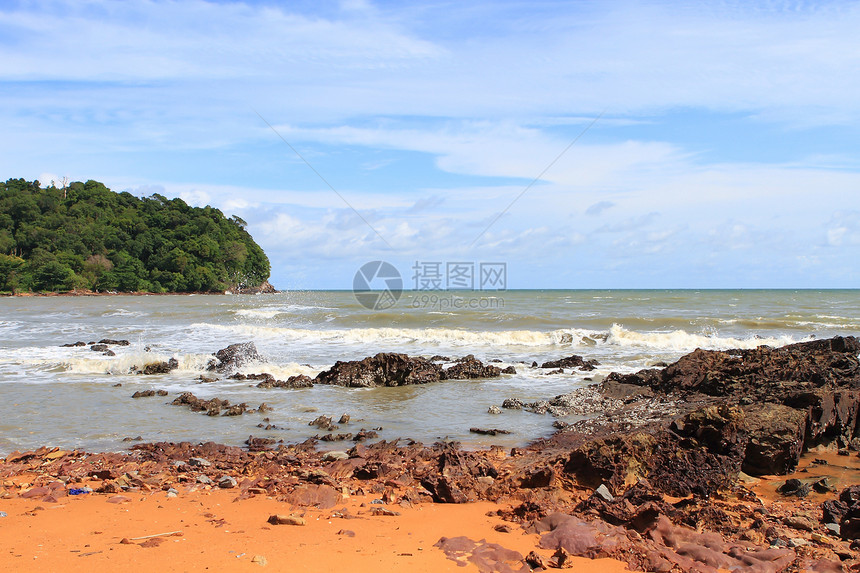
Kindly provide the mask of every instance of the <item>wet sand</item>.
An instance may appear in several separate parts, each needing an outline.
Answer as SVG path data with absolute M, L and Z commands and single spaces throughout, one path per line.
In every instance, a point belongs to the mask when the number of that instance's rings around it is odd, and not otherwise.
M 6 571 L 43 571 L 90 572 L 127 570 L 190 571 L 252 571 L 263 570 L 379 572 L 397 570 L 415 572 L 476 571 L 480 568 L 463 558 L 464 568 L 433 546 L 443 537 L 464 536 L 497 544 L 525 555 L 537 547 L 537 534 L 525 534 L 517 525 L 509 523 L 510 533 L 499 532 L 493 527 L 506 524 L 500 517 L 486 515 L 504 506 L 488 502 L 461 504 L 419 504 L 412 507 L 386 506 L 400 516 L 372 515 L 374 495 L 348 497 L 331 509 L 300 508 L 262 496 L 236 501 L 236 491 L 214 489 L 209 491 L 179 491 L 175 498 L 162 491 L 151 493 L 91 494 L 63 497 L 56 503 L 18 497 L 0 498 L 0 510 L 8 514 L 0 519 L 0 538 L 4 539 L 0 557 Z M 574 570 L 589 573 L 610 573 L 628 571 L 626 565 L 614 560 L 574 558 Z M 305 526 L 271 525 L 266 521 L 273 514 L 304 516 Z M 16 476 L 16 484 L 26 483 L 27 476 Z M 547 560 L 552 551 L 537 550 Z M 518 571 L 522 563 L 510 563 Z

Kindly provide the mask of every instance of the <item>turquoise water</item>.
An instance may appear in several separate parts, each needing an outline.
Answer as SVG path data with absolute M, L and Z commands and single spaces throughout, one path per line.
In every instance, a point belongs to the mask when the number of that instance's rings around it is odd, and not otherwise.
M 22 298 L 0 298 L 0 399 L 6 407 L 0 425 L 0 453 L 43 445 L 117 451 L 128 446 L 121 438 L 140 436 L 147 440 L 212 440 L 239 445 L 251 434 L 298 442 L 318 432 L 306 424 L 317 415 L 349 413 L 356 422 L 340 431 L 379 427 L 381 438 L 407 437 L 427 442 L 448 438 L 476 446 L 491 444 L 520 445 L 552 432 L 551 417 L 512 411 L 490 416 L 486 409 L 511 396 L 535 401 L 573 390 L 612 371 L 630 372 L 663 361 L 671 361 L 698 347 L 716 349 L 773 345 L 860 332 L 860 291 L 854 290 L 580 290 L 574 291 L 438 292 L 405 292 L 396 305 L 387 311 L 370 311 L 359 304 L 351 292 L 293 292 L 254 296 L 146 296 Z M 418 387 L 354 390 L 319 386 L 305 390 L 258 389 L 232 379 L 203 384 L 198 380 L 213 352 L 229 343 L 254 341 L 265 361 L 242 368 L 245 373 L 268 372 L 281 379 L 300 373 L 312 376 L 339 360 L 358 359 L 384 351 L 456 357 L 468 354 L 514 366 L 518 374 L 490 380 L 446 382 Z M 210 418 L 165 404 L 181 391 L 256 405 L 263 401 L 275 408 L 268 421 L 282 429 L 265 431 L 257 427 L 263 417 L 255 414 L 231 418 Z M 529 365 L 573 354 L 601 361 L 595 372 L 551 375 Z M 114 348 L 117 355 L 110 358 L 85 348 L 60 348 L 62 343 L 96 341 L 102 338 L 130 339 L 131 346 Z M 132 375 L 132 367 L 174 356 L 181 368 L 164 376 Z M 468 433 L 470 426 L 508 428 L 512 435 L 484 438 Z M 135 390 L 167 389 L 171 396 L 131 400 Z

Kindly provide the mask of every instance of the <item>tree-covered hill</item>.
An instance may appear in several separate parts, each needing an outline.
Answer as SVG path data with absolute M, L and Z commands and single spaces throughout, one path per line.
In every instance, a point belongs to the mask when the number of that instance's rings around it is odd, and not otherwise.
M 237 217 L 227 218 L 217 209 L 192 207 L 180 199 L 169 199 L 157 194 L 141 199 L 126 192 L 115 193 L 97 181 L 75 182 L 61 189 L 54 186 L 42 189 L 38 181 L 28 182 L 23 179 L 12 179 L 0 184 L 0 291 L 66 291 L 74 289 L 89 289 L 95 291 L 205 292 L 222 291 L 228 288 L 258 286 L 270 276 L 269 259 L 244 228 L 245 222 Z

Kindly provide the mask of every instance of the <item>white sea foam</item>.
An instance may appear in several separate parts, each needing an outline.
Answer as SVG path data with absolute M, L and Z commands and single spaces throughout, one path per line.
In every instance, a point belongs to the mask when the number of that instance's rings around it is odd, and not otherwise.
M 698 348 L 714 350 L 723 350 L 733 348 L 751 349 L 762 345 L 781 346 L 799 341 L 790 336 L 737 338 L 689 333 L 683 330 L 677 330 L 669 332 L 639 332 L 627 330 L 622 326 L 616 324 L 611 327 L 605 344 L 623 347 L 639 347 L 657 350 L 688 352 Z M 802 340 L 810 340 L 809 336 Z
M 562 329 L 546 332 L 530 330 L 488 331 L 470 331 L 457 329 L 437 328 L 412 329 L 404 328 L 364 328 L 323 330 L 251 325 L 246 324 L 228 325 L 199 323 L 191 326 L 195 329 L 211 329 L 217 331 L 225 331 L 252 338 L 267 338 L 279 340 L 315 342 L 365 344 L 384 343 L 441 344 L 453 346 L 525 346 L 530 347 L 563 345 L 568 346 L 580 344 L 585 337 L 599 336 L 600 332 L 583 329 Z
M 127 374 L 148 364 L 169 361 L 172 357 L 176 359 L 179 365 L 175 372 L 180 373 L 184 372 L 196 374 L 204 370 L 213 356 L 208 354 L 172 354 L 157 352 L 134 351 L 113 356 L 107 356 L 96 354 L 70 357 L 62 361 L 61 365 L 65 370 L 76 373 L 99 374 Z

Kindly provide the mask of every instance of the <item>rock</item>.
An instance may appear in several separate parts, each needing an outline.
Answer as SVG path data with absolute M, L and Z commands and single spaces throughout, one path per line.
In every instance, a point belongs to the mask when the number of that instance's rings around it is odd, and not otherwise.
M 541 556 L 534 551 L 531 551 L 525 558 L 525 563 L 533 570 L 540 570 L 547 569 L 550 567 L 544 560 Z
M 810 532 L 814 530 L 815 526 L 810 520 L 800 516 L 789 516 L 783 519 L 783 523 L 787 526 L 800 531 L 805 531 Z
M 597 360 L 586 360 L 581 356 L 573 355 L 568 357 L 543 363 L 539 368 L 546 369 L 573 368 L 577 368 L 583 371 L 589 371 L 594 370 L 596 366 L 600 364 Z
M 265 556 L 259 555 L 255 555 L 251 558 L 251 562 L 257 564 L 261 566 L 266 566 L 268 562 Z
M 91 351 L 103 352 L 109 350 L 108 346 L 104 344 L 95 344 L 89 347 Z
M 217 364 L 210 366 L 209 370 L 215 370 L 222 372 L 235 369 L 247 363 L 263 361 L 253 342 L 247 342 L 232 344 L 216 352 L 215 356 L 217 360 Z
M 803 448 L 807 425 L 807 413 L 783 405 L 767 404 L 758 404 L 745 407 L 745 421 L 749 437 L 742 468 L 745 473 L 755 476 L 762 475 L 783 475 L 793 470 L 798 464 Z
M 224 399 L 213 398 L 208 400 L 198 398 L 189 392 L 182 392 L 180 396 L 174 399 L 170 404 L 179 406 L 184 405 L 189 407 L 192 411 L 205 413 L 210 416 L 216 416 L 220 415 L 223 409 L 227 409 L 231 407 L 228 400 Z
M 237 480 L 231 476 L 224 476 L 219 479 L 217 483 L 218 487 L 224 489 L 228 489 L 235 488 L 238 484 Z
M 273 525 L 286 525 L 303 526 L 307 524 L 304 518 L 298 516 L 288 515 L 275 514 L 270 516 L 267 521 Z
M 338 422 L 338 424 L 343 425 L 348 424 L 351 418 L 350 415 L 345 413 L 340 418 Z
M 245 443 L 248 445 L 248 450 L 252 452 L 257 452 L 270 450 L 272 445 L 277 444 L 277 440 L 270 438 L 261 438 L 249 436 Z
M 320 415 L 315 419 L 307 424 L 310 426 L 314 426 L 322 430 L 331 431 L 339 429 L 339 427 L 332 422 L 332 418 L 324 415 Z
M 158 396 L 167 396 L 168 392 L 165 390 L 147 390 L 145 391 L 138 391 L 133 394 L 131 398 L 136 398 Z
M 594 495 L 596 495 L 608 502 L 612 502 L 614 499 L 614 497 L 609 490 L 605 484 L 601 484 L 594 492 Z
M 837 337 L 793 344 L 778 348 L 762 346 L 749 350 L 711 351 L 698 349 L 662 370 L 644 370 L 632 375 L 609 375 L 614 379 L 627 383 L 648 386 L 663 393 L 674 391 L 697 392 L 712 396 L 744 395 L 759 403 L 779 403 L 800 392 L 827 386 L 860 388 L 860 343 L 855 337 Z
M 380 353 L 374 356 L 366 358 L 360 361 L 343 362 L 339 361 L 331 368 L 318 374 L 315 379 L 315 383 L 351 387 L 400 386 L 414 384 L 422 384 L 440 381 L 442 377 L 442 367 L 424 358 L 418 357 L 410 357 L 404 354 L 390 353 Z
M 521 400 L 514 398 L 508 398 L 503 401 L 502 408 L 507 409 L 515 409 L 519 410 L 523 409 L 524 404 Z
M 511 432 L 507 430 L 497 429 L 484 429 L 473 427 L 468 430 L 472 433 L 483 435 L 488 435 L 493 436 L 503 434 L 510 434 Z
M 309 388 L 313 387 L 313 381 L 310 377 L 303 375 L 290 376 L 286 381 L 276 380 L 269 375 L 269 378 L 265 379 L 261 382 L 257 384 L 257 388 L 273 388 L 294 389 Z
M 532 470 L 521 480 L 521 487 L 529 489 L 549 487 L 552 483 L 555 473 L 551 467 L 545 467 Z
M 488 408 L 488 413 L 491 414 L 501 414 L 501 409 L 497 406 L 493 405 Z
M 809 484 L 805 484 L 799 480 L 794 478 L 788 480 L 782 485 L 777 488 L 778 492 L 786 496 L 806 497 L 810 493 L 811 487 Z
M 510 365 L 500 370 L 502 374 L 509 374 L 513 375 L 518 373 L 517 372 L 514 366 Z
M 130 342 L 127 340 L 122 340 L 108 339 L 106 338 L 99 341 L 98 344 L 111 345 L 125 346 L 129 346 Z
M 179 367 L 178 360 L 171 358 L 166 362 L 162 361 L 153 363 L 145 364 L 142 370 L 138 370 L 138 373 L 145 375 L 165 374 Z
M 469 355 L 459 359 L 454 365 L 443 371 L 443 379 L 451 380 L 454 379 L 471 379 L 499 377 L 501 372 L 499 367 L 491 365 L 485 365 L 473 355 Z
M 336 461 L 349 459 L 349 455 L 345 452 L 341 451 L 330 451 L 324 453 L 322 457 L 323 461 Z
M 188 465 L 198 467 L 211 467 L 212 463 L 204 458 L 198 457 L 192 457 L 188 459 Z
M 82 341 L 78 341 L 74 343 L 69 343 L 61 345 L 61 347 L 83 347 L 88 345 L 84 342 Z

